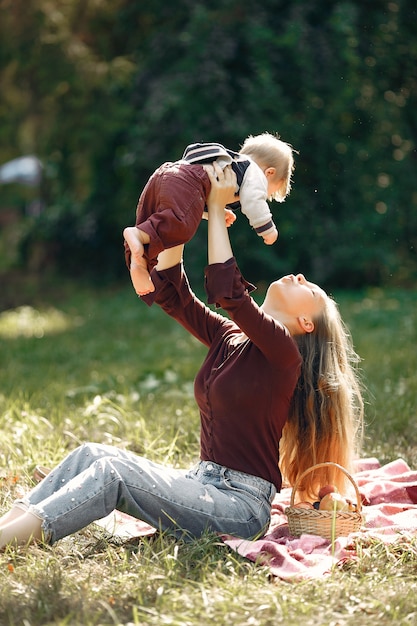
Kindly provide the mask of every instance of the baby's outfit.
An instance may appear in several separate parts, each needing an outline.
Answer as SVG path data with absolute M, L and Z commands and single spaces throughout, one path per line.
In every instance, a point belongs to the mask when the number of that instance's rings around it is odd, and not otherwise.
M 259 166 L 248 156 L 228 149 L 218 143 L 195 143 L 190 145 L 185 149 L 182 160 L 194 164 L 208 164 L 216 161 L 223 170 L 229 164 L 237 176 L 237 194 L 240 200 L 227 206 L 233 210 L 240 209 L 248 219 L 250 224 L 258 235 L 264 237 L 275 232 L 276 227 L 272 219 L 272 215 L 267 202 L 267 179 Z
M 276 230 L 267 201 L 268 180 L 259 166 L 247 156 L 229 150 L 220 144 L 208 143 L 206 144 L 191 144 L 185 150 L 181 160 L 163 163 L 151 176 L 141 194 L 137 205 L 135 226 L 148 235 L 150 242 L 144 245 L 144 254 L 149 272 L 156 266 L 159 252 L 189 242 L 196 232 L 206 208 L 206 202 L 211 189 L 211 185 L 207 172 L 200 166 L 215 161 L 223 168 L 230 164 L 235 172 L 237 179 L 236 195 L 240 200 L 227 206 L 233 210 L 241 209 L 258 235 L 264 237 Z M 130 270 L 131 254 L 129 247 L 125 241 L 125 255 L 126 265 Z

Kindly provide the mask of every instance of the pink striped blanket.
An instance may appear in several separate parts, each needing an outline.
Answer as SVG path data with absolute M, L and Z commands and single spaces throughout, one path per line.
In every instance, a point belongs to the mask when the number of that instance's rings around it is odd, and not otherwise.
M 284 512 L 290 501 L 291 489 L 284 489 L 274 498 L 270 528 L 261 539 L 253 541 L 244 540 L 229 536 L 222 536 L 223 542 L 241 555 L 250 560 L 269 567 L 272 575 L 285 580 L 301 580 L 323 576 L 330 572 L 335 565 L 343 564 L 350 559 L 356 559 L 355 545 L 362 540 L 378 539 L 386 543 L 410 539 L 417 536 L 417 471 L 411 470 L 402 458 L 382 466 L 375 457 L 358 461 L 355 472 L 354 478 L 358 486 L 363 505 L 364 524 L 360 530 L 345 537 L 338 537 L 333 545 L 327 540 L 314 535 L 306 535 L 296 538 L 289 535 L 287 518 Z M 155 529 L 128 516 L 116 512 L 98 523 L 111 532 L 123 538 L 130 538 L 154 534 Z

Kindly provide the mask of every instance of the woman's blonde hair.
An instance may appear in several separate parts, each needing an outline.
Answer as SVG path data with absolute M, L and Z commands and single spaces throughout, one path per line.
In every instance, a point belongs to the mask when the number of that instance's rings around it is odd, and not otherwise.
M 276 182 L 283 181 L 280 190 L 274 194 L 273 199 L 279 202 L 283 202 L 291 189 L 291 177 L 294 170 L 293 148 L 288 144 L 284 142 L 277 136 L 267 132 L 254 136 L 248 136 L 241 147 L 240 154 L 245 154 L 249 156 L 263 169 L 273 167 L 277 170 L 274 179 Z
M 331 298 L 327 298 L 323 312 L 318 319 L 314 320 L 315 330 L 311 333 L 294 336 L 303 358 L 301 373 L 291 404 L 289 418 L 285 426 L 280 446 L 280 466 L 284 479 L 293 486 L 302 472 L 319 463 L 330 461 L 341 465 L 352 473 L 352 463 L 360 449 L 363 425 L 363 401 L 357 367 L 359 358 L 354 350 L 350 334 L 341 317 L 337 305 Z M 334 484 L 342 493 L 346 486 L 345 474 L 335 467 L 321 469 L 308 473 L 299 489 L 301 498 L 317 498 L 320 487 L 329 484 Z

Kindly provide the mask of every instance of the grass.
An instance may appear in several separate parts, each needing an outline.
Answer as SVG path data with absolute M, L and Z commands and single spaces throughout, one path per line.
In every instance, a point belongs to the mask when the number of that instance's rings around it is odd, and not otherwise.
M 0 553 L 0 624 L 6 626 L 122 625 L 192 626 L 214 624 L 233 626 L 322 625 L 413 624 L 416 620 L 416 541 L 387 546 L 375 541 L 361 547 L 360 558 L 324 579 L 292 584 L 271 578 L 268 569 L 241 558 L 210 534 L 193 543 L 178 542 L 163 534 L 122 545 L 94 525 L 50 547 L 25 547 Z M 60 298 L 48 297 L 48 302 L 0 313 L 1 377 L 0 404 L 0 512 L 5 511 L 15 498 L 30 485 L 35 464 L 53 465 L 81 441 L 92 440 L 128 447 L 155 460 L 187 467 L 198 458 L 198 417 L 193 398 L 192 381 L 205 350 L 157 309 L 138 302 L 129 288 L 70 291 Z M 337 294 L 341 309 L 353 333 L 367 387 L 367 426 L 364 453 L 386 462 L 401 456 L 415 467 L 417 463 L 416 399 L 417 395 L 417 293 L 373 291 Z

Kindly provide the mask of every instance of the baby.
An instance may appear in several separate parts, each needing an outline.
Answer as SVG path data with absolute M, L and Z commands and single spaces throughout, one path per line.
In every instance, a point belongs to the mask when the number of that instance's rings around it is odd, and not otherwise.
M 232 224 L 236 218 L 234 210 L 240 208 L 257 234 L 270 246 L 278 239 L 278 231 L 273 221 L 267 200 L 284 201 L 291 189 L 291 176 L 294 168 L 293 151 L 291 146 L 270 133 L 247 137 L 239 153 L 232 151 L 217 143 L 192 144 L 186 148 L 181 160 L 162 164 L 150 177 L 139 199 L 136 215 L 136 226 L 124 228 L 126 261 L 136 293 L 141 297 L 155 291 L 150 276 L 151 269 L 156 265 L 158 254 L 165 249 L 188 242 L 194 235 L 205 211 L 207 198 L 210 191 L 210 182 L 203 165 L 215 162 L 223 168 L 230 165 L 236 174 L 237 183 L 236 200 L 225 209 L 225 218 L 228 225 Z

